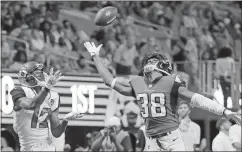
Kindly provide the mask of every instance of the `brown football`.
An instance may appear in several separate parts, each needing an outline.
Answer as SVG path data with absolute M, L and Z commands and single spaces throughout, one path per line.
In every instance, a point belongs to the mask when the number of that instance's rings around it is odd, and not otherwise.
M 105 7 L 98 11 L 98 13 L 97 13 L 94 21 L 95 23 L 95 25 L 100 26 L 106 26 L 110 24 L 116 19 L 118 11 L 116 7 L 110 6 L 106 7 Z

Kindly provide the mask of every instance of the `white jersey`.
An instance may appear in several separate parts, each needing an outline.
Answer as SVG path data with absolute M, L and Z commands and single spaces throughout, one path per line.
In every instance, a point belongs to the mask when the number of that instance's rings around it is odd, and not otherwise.
M 53 91 L 50 91 L 47 96 L 45 100 L 41 105 L 36 107 L 36 108 L 31 110 L 27 110 L 23 109 L 15 110 L 13 127 L 19 137 L 20 147 L 21 145 L 21 150 L 25 150 L 29 151 L 34 149 L 38 150 L 42 150 L 38 148 L 45 145 L 46 149 L 51 143 L 51 134 L 49 122 L 49 114 L 53 111 L 59 108 L 59 94 Z M 25 87 L 21 87 L 24 91 L 27 98 L 33 98 L 37 94 L 33 89 Z

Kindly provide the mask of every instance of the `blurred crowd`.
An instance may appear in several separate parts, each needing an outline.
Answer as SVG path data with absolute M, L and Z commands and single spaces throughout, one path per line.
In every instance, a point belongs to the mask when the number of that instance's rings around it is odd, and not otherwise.
M 60 2 L 50 2 L 38 3 L 29 1 L 27 2 L 2 2 L 2 22 L 1 26 L 3 38 L 2 39 L 2 67 L 8 69 L 15 70 L 19 69 L 20 65 L 27 61 L 36 60 L 49 66 L 53 66 L 65 72 L 78 73 L 97 73 L 89 55 L 83 47 L 83 42 L 88 40 L 104 44 L 101 54 L 104 60 L 105 65 L 110 69 L 113 74 L 117 73 L 118 75 L 137 74 L 140 72 L 141 60 L 143 56 L 151 52 L 159 52 L 164 54 L 169 58 L 171 62 L 183 61 L 194 62 L 195 64 L 182 64 L 182 66 L 178 66 L 178 70 L 192 75 L 197 72 L 197 62 L 201 60 L 217 60 L 219 51 L 223 47 L 228 47 L 232 49 L 232 57 L 238 60 L 238 52 L 236 47 L 241 45 L 239 41 L 241 37 L 241 17 L 235 12 L 240 10 L 238 3 L 234 2 L 177 2 L 173 1 L 169 2 L 153 2 L 149 1 L 139 2 L 118 2 L 112 1 L 94 2 L 74 2 L 81 7 L 79 9 L 95 13 L 103 7 L 113 5 L 119 9 L 119 14 L 117 20 L 109 26 L 100 29 L 87 36 L 86 31 L 78 30 L 69 20 L 59 20 Z M 153 36 L 148 37 L 141 35 L 138 26 L 132 18 L 135 18 L 148 25 L 153 23 L 155 26 L 146 26 L 148 30 L 156 31 L 155 27 L 165 27 L 164 31 L 168 35 L 162 40 Z M 6 35 L 26 41 L 26 43 L 22 43 L 18 41 L 13 42 L 7 41 Z
M 59 12 L 60 10 L 57 3 L 45 2 L 39 4 L 35 2 L 29 1 L 26 2 L 21 1 L 17 2 L 2 2 L 2 20 L 1 25 L 2 33 L 2 69 L 9 69 L 13 71 L 18 71 L 22 64 L 28 61 L 33 61 L 33 60 L 58 69 L 62 69 L 63 72 L 81 73 L 90 72 L 90 73 L 96 70 L 90 67 L 86 63 L 85 59 L 78 51 L 83 43 L 80 37 L 85 38 L 85 33 L 80 32 L 76 31 L 76 28 L 67 20 L 59 20 Z
M 2 37 L 1 43 L 2 51 L 2 68 L 13 71 L 18 71 L 23 63 L 34 60 L 43 63 L 48 67 L 53 67 L 60 70 L 64 73 L 80 74 L 85 73 L 98 73 L 90 56 L 83 46 L 84 41 L 93 41 L 96 45 L 103 44 L 100 54 L 104 63 L 113 75 L 118 75 L 141 74 L 141 62 L 143 57 L 152 52 L 158 52 L 163 54 L 169 59 L 171 63 L 176 63 L 176 71 L 182 72 L 184 77 L 188 76 L 189 81 L 188 88 L 199 92 L 199 87 L 198 74 L 200 62 L 210 60 L 216 61 L 220 58 L 229 58 L 231 64 L 240 59 L 241 53 L 241 20 L 239 4 L 235 2 L 178 2 L 174 1 L 168 2 L 154 2 L 148 1 L 138 2 L 92 1 L 64 3 L 71 9 L 80 9 L 83 13 L 88 12 L 95 15 L 97 11 L 106 6 L 113 6 L 117 7 L 119 13 L 117 19 L 110 25 L 105 27 L 99 28 L 89 35 L 83 30 L 78 29 L 71 21 L 59 19 L 61 2 L 45 2 L 39 3 L 32 1 L 2 2 L 2 23 L 1 21 Z M 140 27 L 145 28 L 146 31 L 160 32 L 164 33 L 163 38 L 152 36 L 147 36 L 142 33 Z M 222 48 L 226 48 L 232 53 L 225 53 L 225 56 L 220 53 Z M 215 62 L 221 66 L 223 66 L 222 62 Z M 232 72 L 227 72 L 226 78 Z M 215 77 L 220 78 L 219 73 Z

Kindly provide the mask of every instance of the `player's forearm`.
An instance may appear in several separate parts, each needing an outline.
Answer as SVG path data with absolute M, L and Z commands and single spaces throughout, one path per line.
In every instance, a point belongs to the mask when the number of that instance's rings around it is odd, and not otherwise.
M 42 104 L 48 94 L 49 90 L 50 89 L 44 88 L 41 89 L 41 90 L 34 98 L 25 100 L 20 102 L 19 106 L 24 109 L 29 109 L 34 108 L 38 103 L 38 105 Z
M 51 129 L 52 133 L 55 138 L 59 138 L 63 133 L 66 129 L 68 122 L 67 120 L 63 120 L 57 127 Z
M 93 58 L 95 64 L 97 69 L 103 80 L 106 85 L 110 87 L 111 85 L 112 79 L 113 81 L 113 77 L 112 75 L 109 71 L 105 66 L 102 61 L 102 60 L 98 55 L 94 55 Z
M 206 97 L 202 95 L 196 93 L 192 96 L 191 100 L 191 104 L 195 106 L 204 110 L 206 110 L 210 112 L 214 113 L 218 115 L 223 115 L 226 109 L 225 107 L 221 105 L 217 102 Z

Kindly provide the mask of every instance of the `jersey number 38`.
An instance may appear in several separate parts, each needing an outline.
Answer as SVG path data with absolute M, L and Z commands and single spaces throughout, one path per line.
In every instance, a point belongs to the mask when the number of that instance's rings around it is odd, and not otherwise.
M 143 118 L 152 117 L 162 117 L 166 116 L 165 98 L 165 95 L 162 93 L 151 93 L 150 95 L 147 93 L 142 93 L 137 95 L 137 99 L 141 108 L 141 115 Z

